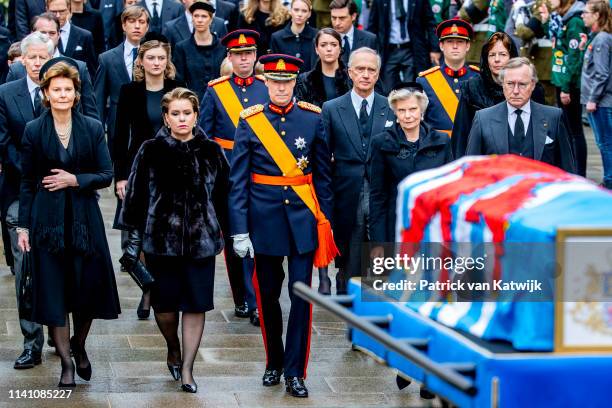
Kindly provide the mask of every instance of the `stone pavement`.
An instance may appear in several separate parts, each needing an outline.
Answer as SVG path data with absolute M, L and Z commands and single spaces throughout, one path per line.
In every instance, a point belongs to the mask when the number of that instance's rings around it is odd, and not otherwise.
M 194 395 L 180 392 L 180 383 L 172 381 L 165 363 L 166 353 L 165 343 L 152 317 L 147 321 L 137 321 L 136 312 L 141 292 L 126 273 L 116 272 L 122 311 L 120 319 L 112 321 L 95 320 L 86 346 L 93 366 L 93 380 L 85 382 L 77 378 L 77 386 L 69 399 L 10 399 L 10 390 L 54 390 L 59 378 L 60 368 L 58 357 L 45 345 L 42 365 L 30 370 L 13 370 L 13 362 L 22 350 L 22 339 L 17 319 L 13 277 L 4 264 L 0 268 L 0 407 L 196 407 L 282 407 L 305 406 L 319 407 L 406 406 L 440 406 L 439 401 L 422 401 L 418 395 L 418 385 L 412 384 L 401 392 L 396 388 L 394 371 L 376 362 L 365 354 L 352 350 L 346 336 L 346 325 L 318 307 L 314 309 L 312 344 L 307 384 L 311 395 L 309 399 L 297 399 L 287 396 L 282 385 L 265 389 L 261 384 L 261 376 L 265 367 L 265 356 L 259 328 L 251 326 L 248 320 L 234 317 L 230 290 L 222 257 L 218 257 L 215 287 L 215 310 L 208 313 L 201 349 L 195 365 L 195 376 L 200 390 Z M 120 255 L 119 234 L 110 228 L 115 205 L 111 190 L 102 191 L 101 207 L 107 224 L 107 233 L 115 266 Z M 589 178 L 601 182 L 601 161 L 589 130 Z M 286 320 L 289 301 L 285 288 L 282 301 Z M 319 286 L 316 275 L 312 286 Z

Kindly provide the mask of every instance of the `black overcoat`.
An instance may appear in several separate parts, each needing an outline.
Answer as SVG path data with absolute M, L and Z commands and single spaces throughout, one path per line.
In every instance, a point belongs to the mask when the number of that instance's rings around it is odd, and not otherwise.
M 397 186 L 404 178 L 414 172 L 438 167 L 452 161 L 452 155 L 450 141 L 447 134 L 434 130 L 425 124 L 421 125 L 417 151 L 414 156 L 408 155 L 406 150 L 408 143 L 402 130 L 399 125 L 395 125 L 373 137 L 371 149 L 370 208 L 370 241 L 378 243 L 395 242 L 395 230 Z
M 53 118 L 50 111 L 43 112 L 39 118 L 27 123 L 22 140 L 21 164 L 22 172 L 19 208 L 19 227 L 28 229 L 33 258 L 33 288 L 34 310 L 33 321 L 48 325 L 63 325 L 66 311 L 79 311 L 83 317 L 111 319 L 116 318 L 120 311 L 116 284 L 102 216 L 98 204 L 96 190 L 110 186 L 113 177 L 112 166 L 101 123 L 72 110 L 72 152 L 68 161 L 62 160 L 60 153 L 61 145 L 54 129 Z M 62 169 L 76 176 L 78 186 L 51 192 L 42 186 L 42 178 L 52 174 L 50 169 Z M 70 289 L 59 283 L 66 281 Z M 62 294 L 71 299 L 67 301 Z

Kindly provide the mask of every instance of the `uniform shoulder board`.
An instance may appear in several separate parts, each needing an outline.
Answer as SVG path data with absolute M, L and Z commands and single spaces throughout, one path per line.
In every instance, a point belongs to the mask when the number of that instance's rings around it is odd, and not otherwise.
M 264 109 L 264 105 L 260 104 L 256 104 L 241 111 L 240 116 L 243 120 L 247 118 L 263 111 Z
M 303 101 L 298 101 L 297 104 L 299 107 L 305 110 L 311 111 L 316 113 L 319 114 L 321 113 L 321 108 L 313 104 Z
M 440 69 L 440 66 L 435 66 L 427 70 L 423 71 L 418 74 L 419 77 L 427 75 Z
M 221 77 L 214 79 L 208 82 L 208 86 L 211 87 L 215 85 L 223 82 L 228 80 L 231 77 L 229 76 L 221 76 Z
M 480 72 L 480 70 L 479 66 L 475 65 L 469 65 L 469 67 L 473 70 L 477 72 Z
M 261 81 L 265 81 L 263 80 L 265 79 L 263 75 L 259 74 L 258 74 L 254 76 L 256 77 L 255 78 Z

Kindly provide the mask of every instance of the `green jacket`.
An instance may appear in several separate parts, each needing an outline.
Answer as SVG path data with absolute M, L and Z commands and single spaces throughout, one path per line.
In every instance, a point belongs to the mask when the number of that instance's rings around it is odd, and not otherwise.
M 563 23 L 562 28 L 550 34 L 553 40 L 552 71 L 551 82 L 563 92 L 569 93 L 571 89 L 580 88 L 580 80 L 582 67 L 583 53 L 580 46 L 581 41 L 588 35 L 588 31 L 581 17 L 582 12 L 585 6 L 583 2 L 577 1 L 563 17 Z
M 508 15 L 506 8 L 505 1 L 503 0 L 491 0 L 489 8 L 489 24 L 490 24 L 495 26 L 495 31 L 499 31 L 504 32 L 505 28 L 506 22 Z M 493 32 L 490 32 L 489 35 L 493 34 Z

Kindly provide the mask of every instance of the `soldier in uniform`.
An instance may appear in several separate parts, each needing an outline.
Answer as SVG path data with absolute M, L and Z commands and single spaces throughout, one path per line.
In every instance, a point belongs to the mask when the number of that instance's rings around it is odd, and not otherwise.
M 439 38 L 440 48 L 445 56 L 442 64 L 420 73 L 417 81 L 422 87 L 429 99 L 429 104 L 425 116 L 425 122 L 436 130 L 451 134 L 456 111 L 459 101 L 460 83 L 465 81 L 474 76 L 478 75 L 479 70 L 477 66 L 465 65 L 466 55 L 470 48 L 470 42 L 473 36 L 473 31 L 471 25 L 462 19 L 455 18 L 441 22 L 435 31 Z
M 256 31 L 241 29 L 227 34 L 220 42 L 227 48 L 227 58 L 232 64 L 232 76 L 223 76 L 217 79 L 210 81 L 201 103 L 200 125 L 206 135 L 222 146 L 227 157 L 231 160 L 234 136 L 240 113 L 246 107 L 266 102 L 268 98 L 268 93 L 263 81 L 263 77 L 254 75 L 254 65 L 256 60 L 257 42 L 259 35 Z M 239 317 L 250 317 L 251 323 L 259 326 L 259 320 L 254 290 L 251 282 L 253 267 L 252 262 L 244 261 L 233 252 L 231 237 L 227 233 L 225 237 L 225 254 L 226 264 L 235 305 L 235 315 Z
M 302 60 L 284 54 L 268 54 L 259 58 L 264 68 L 265 83 L 269 93 L 269 103 L 251 106 L 242 112 L 235 136 L 230 175 L 231 189 L 229 199 L 230 226 L 236 253 L 241 256 L 254 256 L 256 265 L 254 281 L 261 321 L 261 327 L 267 359 L 263 382 L 264 387 L 279 384 L 281 375 L 284 371 L 286 391 L 296 397 L 308 397 L 308 391 L 304 383 L 310 346 L 312 306 L 293 293 L 293 284 L 300 281 L 310 286 L 313 266 L 327 266 L 337 253 L 328 217 L 331 213 L 332 200 L 331 183 L 331 160 L 319 107 L 305 102 L 296 102 L 293 98 L 293 90 Z M 287 257 L 289 294 L 291 302 L 285 345 L 282 340 L 283 323 L 279 299 L 285 275 L 282 264 Z

